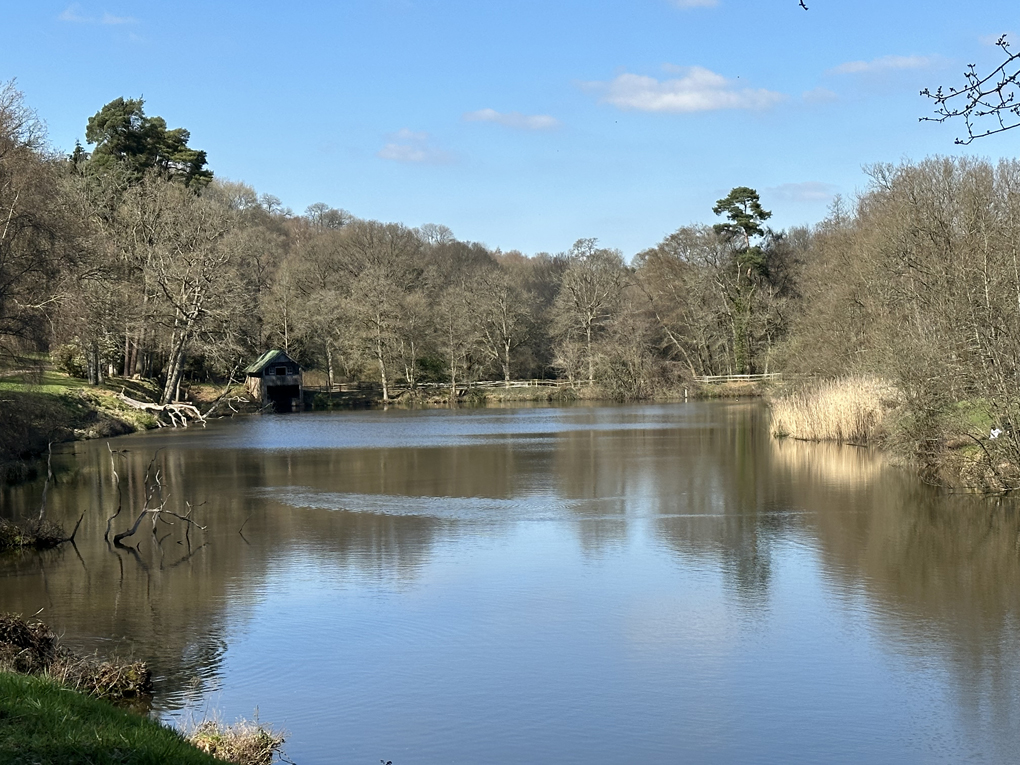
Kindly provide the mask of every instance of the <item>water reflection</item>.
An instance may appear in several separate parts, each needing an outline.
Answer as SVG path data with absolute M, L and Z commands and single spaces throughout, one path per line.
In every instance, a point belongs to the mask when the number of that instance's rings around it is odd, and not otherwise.
M 776 470 L 796 489 L 796 502 L 815 511 L 803 517 L 822 549 L 830 584 L 846 598 L 867 597 L 884 637 L 895 650 L 922 666 L 934 660 L 946 662 L 960 715 L 991 742 L 1016 741 L 1020 730 L 1020 643 L 1017 618 L 1020 613 L 1020 513 L 1014 499 L 981 498 L 970 495 L 946 495 L 876 461 L 871 455 L 851 447 L 813 447 L 807 444 L 774 444 Z M 1006 748 L 996 753 L 1008 760 Z
M 58 482 L 49 490 L 48 514 L 69 526 L 85 510 L 77 547 L 0 558 L 0 609 L 41 614 L 80 648 L 134 653 L 151 661 L 161 676 L 158 703 L 166 710 L 271 677 L 288 700 L 288 720 L 313 720 L 356 738 L 361 730 L 390 730 L 405 700 L 396 689 L 414 694 L 418 707 L 440 704 L 459 720 L 413 741 L 436 762 L 470 750 L 470 734 L 538 724 L 536 715 L 585 698 L 593 749 L 632 759 L 638 746 L 651 762 L 685 750 L 705 761 L 733 761 L 755 751 L 839 760 L 847 731 L 866 720 L 875 730 L 847 749 L 847 762 L 895 752 L 920 760 L 919 735 L 939 753 L 1000 759 L 1020 730 L 1020 516 L 1013 501 L 942 495 L 862 449 L 771 440 L 762 406 L 712 402 L 686 405 L 450 412 L 388 412 L 250 419 L 215 424 L 205 431 L 149 434 L 115 440 L 113 457 L 103 443 L 78 444 L 54 459 Z M 107 519 L 122 500 L 121 529 L 142 507 L 158 466 L 170 509 L 184 513 L 191 504 L 207 532 L 145 522 L 129 551 L 104 541 Z M 244 668 L 244 644 L 272 631 L 271 622 L 299 604 L 314 640 L 303 645 L 288 669 Z M 861 697 L 845 721 L 816 719 L 817 734 L 775 724 L 776 698 L 796 700 L 809 715 L 841 707 L 854 692 Z M 482 665 L 509 659 L 530 681 L 507 675 L 513 707 L 494 720 Z M 340 722 L 335 698 L 320 709 L 295 699 L 309 672 L 327 672 L 326 686 L 353 685 Z M 37 513 L 40 482 L 0 491 L 4 517 Z M 589 744 L 561 737 L 565 719 L 551 725 L 546 745 L 564 756 Z M 331 658 L 340 650 L 375 668 L 359 680 Z M 930 721 L 893 720 L 912 703 L 932 709 Z M 424 702 L 419 694 L 434 686 L 450 693 Z M 820 690 L 817 678 L 846 674 Z M 676 734 L 676 719 L 695 720 Z M 451 751 L 437 744 L 445 729 Z

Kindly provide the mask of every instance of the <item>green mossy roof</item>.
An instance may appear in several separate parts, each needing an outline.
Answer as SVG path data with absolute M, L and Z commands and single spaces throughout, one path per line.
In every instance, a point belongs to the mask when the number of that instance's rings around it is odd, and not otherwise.
M 262 354 L 258 359 L 244 370 L 244 374 L 261 374 L 266 367 L 275 362 L 284 360 L 292 363 L 296 363 L 284 351 L 277 349 L 272 349 Z M 281 355 L 284 358 L 280 359 Z

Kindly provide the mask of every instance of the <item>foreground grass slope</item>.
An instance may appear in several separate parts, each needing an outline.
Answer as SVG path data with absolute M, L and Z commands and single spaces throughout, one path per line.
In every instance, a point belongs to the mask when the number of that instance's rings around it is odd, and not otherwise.
M 0 765 L 161 765 L 165 763 L 178 763 L 182 765 L 215 765 L 222 762 L 198 750 L 179 733 L 145 717 L 118 708 L 68 689 L 47 678 L 0 673 Z

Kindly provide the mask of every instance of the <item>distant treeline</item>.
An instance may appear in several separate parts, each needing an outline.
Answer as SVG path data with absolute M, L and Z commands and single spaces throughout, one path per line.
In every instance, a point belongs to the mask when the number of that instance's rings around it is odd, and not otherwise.
M 67 370 L 97 382 L 115 374 L 160 379 L 165 402 L 177 396 L 183 380 L 225 379 L 270 347 L 279 347 L 332 381 L 376 380 L 386 396 L 394 383 L 413 387 L 424 381 L 462 385 L 478 379 L 561 377 L 617 397 L 642 397 L 695 375 L 771 370 L 796 296 L 795 271 L 810 237 L 803 231 L 788 236 L 761 227 L 768 216 L 753 189 L 737 189 L 717 206 L 721 224 L 683 228 L 626 264 L 621 252 L 601 247 L 595 238 L 580 238 L 568 252 L 527 256 L 457 240 L 445 225 L 415 227 L 365 220 L 320 202 L 298 216 L 245 184 L 213 179 L 203 152 L 188 147 L 189 133 L 145 115 L 141 99 L 116 99 L 87 121 L 91 153 L 78 145 L 69 157 L 48 149 L 40 123 L 11 82 L 0 93 L 0 205 L 5 223 L 0 242 L 0 334 L 11 359 L 28 350 L 49 350 Z
M 1002 472 L 1020 461 L 1020 162 L 935 158 L 916 164 L 870 167 L 871 186 L 854 200 L 837 200 L 827 218 L 814 227 L 778 232 L 766 227 L 770 215 L 753 189 L 740 186 L 710 207 L 715 224 L 684 226 L 631 259 L 582 237 L 567 252 L 526 256 L 457 240 L 447 227 L 373 222 L 321 203 L 298 215 L 242 183 L 216 180 L 186 131 L 145 115 L 141 99 L 116 99 L 88 120 L 86 138 L 94 148 L 63 155 L 48 149 L 40 122 L 11 82 L 0 88 L 0 339 L 9 361 L 28 351 L 49 351 L 67 369 L 96 382 L 114 374 L 159 379 L 164 402 L 177 397 L 182 381 L 225 380 L 269 347 L 279 347 L 332 382 L 374 380 L 388 389 L 435 381 L 463 387 L 473 380 L 556 377 L 618 398 L 638 398 L 673 389 L 696 376 L 790 370 L 817 376 L 877 375 L 893 383 L 901 397 L 896 436 L 924 462 L 938 463 L 963 413 L 978 410 L 1004 434 L 995 444 Z

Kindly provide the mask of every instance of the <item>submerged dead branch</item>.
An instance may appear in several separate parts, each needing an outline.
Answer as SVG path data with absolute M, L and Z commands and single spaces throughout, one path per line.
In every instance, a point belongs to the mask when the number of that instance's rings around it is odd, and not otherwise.
M 115 454 L 109 442 L 107 442 L 107 447 L 110 454 L 111 463 L 114 482 L 117 488 L 117 508 L 115 513 L 108 518 L 104 538 L 108 543 L 113 522 L 121 513 L 123 508 L 123 501 L 122 490 L 119 473 L 117 470 Z
M 73 543 L 85 514 L 84 510 L 80 515 L 70 535 L 66 535 L 61 525 L 45 520 L 48 490 L 53 477 L 52 466 L 52 442 L 48 445 L 47 474 L 43 488 L 39 511 L 35 519 L 23 522 L 16 522 L 0 518 L 0 551 L 28 549 L 44 550 L 56 547 L 66 542 Z
M 43 521 L 46 508 L 47 496 L 50 483 L 53 477 L 52 470 L 52 440 L 47 445 L 47 476 L 43 488 L 40 506 L 37 521 L 39 524 Z
M 190 549 L 190 528 L 193 526 L 205 532 L 206 528 L 191 517 L 194 509 L 190 502 L 184 501 L 189 510 L 183 515 L 167 508 L 170 496 L 164 492 L 161 470 L 155 465 L 160 450 L 157 450 L 146 469 L 144 482 L 145 492 L 145 500 L 131 527 L 113 536 L 113 544 L 117 547 L 128 547 L 122 542 L 137 533 L 143 519 L 148 515 L 151 519 L 151 529 L 157 545 L 161 549 L 162 541 L 156 534 L 157 523 L 162 522 L 171 526 L 175 525 L 171 518 L 176 519 L 185 524 L 185 538 Z M 107 540 L 113 520 L 121 513 L 121 499 L 119 477 L 115 469 L 114 473 L 118 487 L 118 510 L 107 522 Z M 111 460 L 113 455 L 111 449 Z

